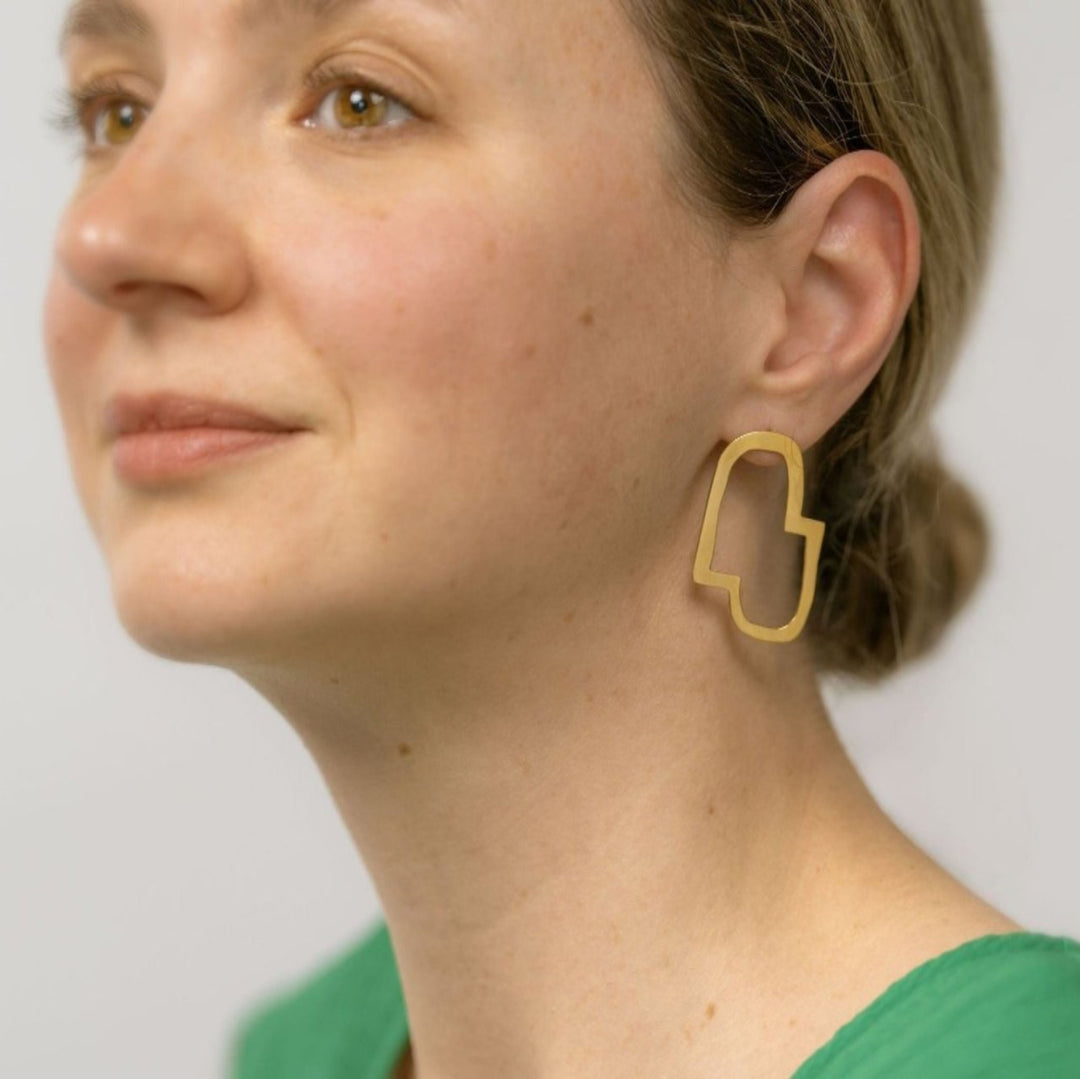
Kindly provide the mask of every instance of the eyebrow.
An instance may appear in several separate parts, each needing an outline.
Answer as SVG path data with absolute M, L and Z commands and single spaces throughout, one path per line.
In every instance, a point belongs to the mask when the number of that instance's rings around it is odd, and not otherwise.
M 75 0 L 64 20 L 58 40 L 58 51 L 62 57 L 75 39 L 122 40 L 144 45 L 156 41 L 156 32 L 148 16 L 133 0 Z M 336 14 L 343 9 L 369 6 L 374 0 L 242 0 L 234 16 L 234 26 L 243 31 L 249 31 L 257 25 L 276 19 L 313 22 Z M 460 10 L 462 0 L 415 0 L 429 7 L 444 10 Z

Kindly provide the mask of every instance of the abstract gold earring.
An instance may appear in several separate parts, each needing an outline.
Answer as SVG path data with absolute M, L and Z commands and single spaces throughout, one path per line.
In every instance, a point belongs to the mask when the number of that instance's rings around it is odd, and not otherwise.
M 817 570 L 825 526 L 823 522 L 802 515 L 804 492 L 804 471 L 802 455 L 797 443 L 786 435 L 769 431 L 752 431 L 734 439 L 721 454 L 710 491 L 693 569 L 693 578 L 697 583 L 726 589 L 730 594 L 730 609 L 736 625 L 743 633 L 760 640 L 772 642 L 789 642 L 798 637 L 804 626 L 812 604 L 816 585 Z M 742 607 L 740 593 L 741 578 L 736 575 L 717 572 L 710 568 L 715 545 L 719 510 L 732 468 L 739 457 L 753 450 L 765 450 L 782 454 L 787 466 L 787 500 L 784 527 L 786 532 L 805 536 L 805 546 L 801 592 L 795 616 L 786 625 L 774 628 L 760 625 L 747 619 Z

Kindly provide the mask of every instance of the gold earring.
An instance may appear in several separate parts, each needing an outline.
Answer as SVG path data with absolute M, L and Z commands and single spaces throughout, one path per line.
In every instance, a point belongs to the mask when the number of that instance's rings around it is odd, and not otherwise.
M 730 609 L 736 625 L 743 633 L 760 640 L 772 642 L 788 642 L 798 637 L 807 619 L 814 597 L 818 564 L 825 526 L 823 522 L 802 515 L 804 491 L 804 472 L 802 454 L 796 442 L 786 435 L 769 431 L 752 431 L 734 439 L 721 454 L 710 491 L 693 570 L 693 579 L 700 584 L 725 588 L 730 594 Z M 746 618 L 741 604 L 740 593 L 741 577 L 717 572 L 710 568 L 715 545 L 719 510 L 732 468 L 738 458 L 753 450 L 765 450 L 779 453 L 785 458 L 788 477 L 788 492 L 784 526 L 786 532 L 805 536 L 805 545 L 801 593 L 795 615 L 787 625 L 774 628 L 753 623 Z

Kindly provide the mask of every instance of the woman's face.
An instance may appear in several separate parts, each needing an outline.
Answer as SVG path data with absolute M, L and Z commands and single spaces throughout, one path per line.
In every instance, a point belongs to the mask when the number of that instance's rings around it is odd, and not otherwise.
M 47 353 L 79 496 L 108 564 L 120 618 L 136 640 L 164 655 L 215 662 L 318 647 L 350 629 L 388 635 L 561 604 L 657 553 L 713 440 L 725 386 L 725 355 L 747 346 L 753 292 L 717 262 L 667 187 L 660 154 L 668 123 L 638 42 L 613 0 L 384 0 L 290 3 L 244 0 L 140 0 L 141 20 L 118 18 L 116 3 L 98 3 L 64 53 L 71 86 L 111 75 L 123 86 L 87 111 L 91 151 L 60 223 L 44 315 Z M 304 430 L 267 446 L 179 476 L 138 480 L 116 472 L 105 407 L 113 395 L 165 392 L 224 399 Z

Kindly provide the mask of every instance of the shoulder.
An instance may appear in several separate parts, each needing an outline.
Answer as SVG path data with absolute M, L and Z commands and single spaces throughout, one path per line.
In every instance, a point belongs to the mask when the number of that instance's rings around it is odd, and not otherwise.
M 292 1079 L 299 1074 L 314 1079 L 335 1079 L 340 1075 L 363 1077 L 369 1064 L 385 1055 L 389 1060 L 407 1034 L 404 1003 L 386 923 L 379 921 L 363 935 L 301 977 L 255 1002 L 237 1023 L 230 1042 L 228 1079 Z
M 959 946 L 920 965 L 898 981 L 840 1030 L 796 1072 L 795 1079 L 825 1079 L 888 1075 L 894 1079 L 979 1077 L 983 1079 L 1064 1079 L 1080 1076 L 1080 942 L 1070 938 L 1023 931 L 983 936 Z

